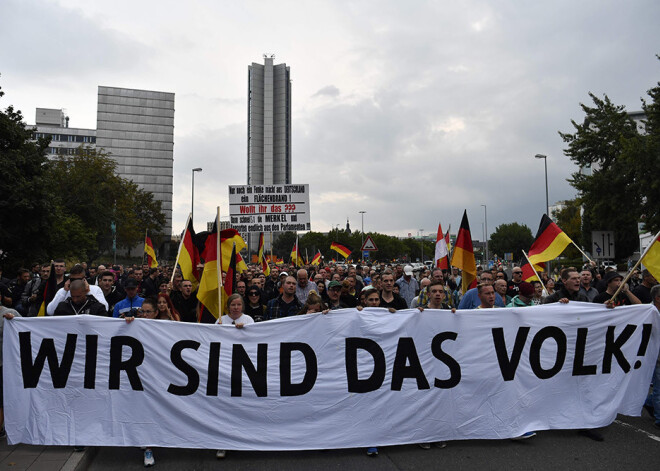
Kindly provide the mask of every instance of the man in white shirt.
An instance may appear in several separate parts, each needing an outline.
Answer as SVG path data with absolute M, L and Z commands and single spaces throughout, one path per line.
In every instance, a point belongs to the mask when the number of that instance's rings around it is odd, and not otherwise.
M 86 293 L 91 295 L 103 305 L 106 310 L 108 309 L 108 305 L 102 290 L 98 285 L 89 285 L 86 280 L 84 268 L 80 265 L 75 265 L 70 271 L 69 277 L 62 288 L 59 289 L 50 303 L 48 304 L 46 313 L 51 316 L 54 315 L 55 310 L 59 304 L 71 296 L 70 295 L 69 288 L 72 281 L 77 280 L 83 280 L 86 287 Z

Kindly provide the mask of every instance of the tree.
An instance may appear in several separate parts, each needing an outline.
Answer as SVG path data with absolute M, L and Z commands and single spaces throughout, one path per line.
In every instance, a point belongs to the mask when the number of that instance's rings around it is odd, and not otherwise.
M 119 246 L 131 248 L 142 240 L 146 229 L 153 233 L 158 231 L 166 221 L 159 201 L 155 201 L 152 194 L 138 188 L 136 184 L 115 175 L 116 163 L 105 154 L 90 147 L 80 147 L 76 155 L 49 160 L 46 155 L 49 139 L 33 140 L 33 130 L 27 128 L 20 112 L 10 107 L 0 113 L 0 248 L 1 258 L 8 271 L 36 260 L 46 261 L 52 258 L 60 257 L 91 261 L 111 247 L 111 222 L 117 222 Z M 0 98 L 5 94 L 0 89 Z
M 565 207 L 553 213 L 553 217 L 556 218 L 556 223 L 576 244 L 586 246 L 582 241 L 582 229 L 581 204 L 578 199 L 574 199 L 565 202 Z M 581 257 L 581 253 L 571 243 L 566 249 L 563 255 L 570 259 L 576 259 Z
M 629 256 L 638 245 L 637 234 L 637 223 L 639 219 L 642 194 L 638 192 L 638 185 L 631 185 L 633 170 L 626 164 L 630 159 L 624 158 L 624 150 L 631 145 L 631 141 L 639 137 L 635 123 L 626 112 L 623 106 L 614 105 L 607 96 L 601 99 L 590 93 L 591 98 L 595 106 L 580 105 L 587 116 L 582 124 L 570 121 L 576 130 L 575 134 L 559 133 L 568 146 L 563 152 L 582 169 L 573 174 L 569 181 L 577 190 L 584 207 L 583 222 L 583 242 L 587 242 L 586 246 L 591 247 L 591 230 L 615 230 L 615 243 L 617 255 L 621 258 Z M 582 170 L 591 168 L 591 172 Z
M 76 249 L 77 256 L 85 260 L 94 260 L 103 252 L 110 250 L 112 242 L 110 227 L 113 220 L 117 227 L 117 246 L 130 249 L 142 241 L 146 230 L 152 234 L 158 232 L 165 222 L 161 207 L 161 202 L 154 200 L 152 193 L 139 189 L 135 183 L 115 175 L 116 163 L 104 153 L 93 148 L 80 146 L 76 155 L 59 157 L 48 162 L 47 166 L 54 201 L 58 208 L 60 217 L 75 221 L 77 226 L 85 229 L 87 236 L 84 241 L 76 241 L 68 240 L 64 237 L 55 238 L 54 243 L 50 248 L 52 253 L 59 253 Z M 61 238 L 65 244 L 57 243 Z M 58 227 L 58 231 L 67 229 Z
M 514 222 L 512 223 L 499 225 L 491 235 L 489 243 L 489 249 L 491 253 L 496 254 L 500 257 L 504 257 L 504 253 L 513 253 L 514 260 L 518 260 L 523 259 L 522 250 L 528 251 L 534 240 L 531 230 L 526 225 L 522 225 Z
M 4 112 L 0 112 L 0 196 L 0 242 L 1 258 L 7 273 L 21 265 L 27 266 L 30 261 L 43 258 L 50 238 L 49 229 L 53 225 L 56 215 L 52 201 L 45 168 L 47 142 L 44 138 L 36 142 L 32 141 L 33 132 L 24 125 L 21 113 L 9 106 Z M 0 98 L 5 94 L 0 88 Z

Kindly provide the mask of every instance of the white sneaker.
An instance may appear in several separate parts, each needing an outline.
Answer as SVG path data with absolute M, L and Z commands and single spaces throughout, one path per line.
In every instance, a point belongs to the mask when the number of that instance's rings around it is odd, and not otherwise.
M 155 462 L 155 461 L 152 450 L 148 447 L 144 452 L 144 465 L 145 467 L 149 467 L 154 466 Z
M 225 458 L 226 454 L 226 450 L 217 450 L 216 453 L 216 457 L 217 459 L 221 459 Z

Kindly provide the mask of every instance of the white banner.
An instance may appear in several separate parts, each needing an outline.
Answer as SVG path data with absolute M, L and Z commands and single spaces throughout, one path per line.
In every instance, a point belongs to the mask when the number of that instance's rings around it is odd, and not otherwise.
M 660 314 L 651 304 L 608 309 L 596 304 L 569 303 L 526 308 L 461 311 L 402 311 L 392 314 L 383 309 L 346 310 L 280 319 L 237 328 L 232 326 L 202 325 L 139 319 L 128 325 L 123 320 L 88 316 L 49 318 L 16 318 L 4 324 L 4 401 L 9 443 L 104 446 L 155 446 L 239 450 L 284 450 L 378 446 L 464 439 L 497 439 L 515 437 L 527 431 L 600 427 L 610 424 L 618 414 L 640 415 L 660 347 Z
M 229 200 L 230 222 L 231 227 L 243 234 L 262 232 L 311 231 L 309 204 L 309 184 L 263 185 L 251 185 L 229 186 Z

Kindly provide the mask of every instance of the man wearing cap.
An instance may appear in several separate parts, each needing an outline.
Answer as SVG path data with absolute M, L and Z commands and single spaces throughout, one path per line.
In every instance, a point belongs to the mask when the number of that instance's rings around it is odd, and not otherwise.
M 411 265 L 406 265 L 403 270 L 403 275 L 395 282 L 399 287 L 400 292 L 400 296 L 406 301 L 407 307 L 410 307 L 412 301 L 417 294 L 419 290 L 419 284 L 413 276 L 413 269 Z
M 328 306 L 329 310 L 348 308 L 349 306 L 342 302 L 341 299 L 342 282 L 334 280 L 329 283 L 327 291 L 328 299 L 329 297 Z
M 135 317 L 139 308 L 141 308 L 144 299 L 138 296 L 138 282 L 133 278 L 128 278 L 124 284 L 124 289 L 126 293 L 126 298 L 116 304 L 113 311 L 113 317 L 117 318 L 126 316 Z
M 266 314 L 266 320 L 269 320 L 296 315 L 302 308 L 302 305 L 295 295 L 297 282 L 293 276 L 286 276 L 286 277 L 282 285 L 282 294 L 268 302 Z M 286 275 L 286 271 L 281 273 Z
M 533 305 L 532 299 L 534 295 L 535 290 L 534 286 L 530 283 L 522 281 L 518 285 L 518 295 L 514 296 L 509 304 L 507 304 L 507 307 L 528 307 Z
M 623 279 L 623 276 L 614 271 L 610 271 L 606 275 L 604 279 L 606 286 L 606 290 L 595 297 L 593 302 L 601 304 L 606 303 L 608 307 L 614 307 L 624 305 L 641 304 L 641 301 L 628 289 L 628 285 L 626 284 L 617 296 L 616 300 L 611 299 L 614 294 L 620 286 Z

